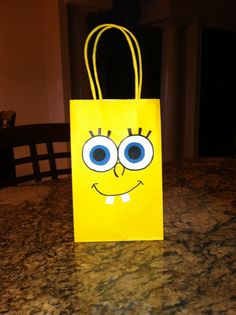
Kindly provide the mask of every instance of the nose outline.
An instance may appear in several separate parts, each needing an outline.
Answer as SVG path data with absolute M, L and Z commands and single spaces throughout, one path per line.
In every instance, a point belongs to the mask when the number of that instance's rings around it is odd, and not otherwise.
M 125 167 L 118 161 L 114 167 L 113 169 L 114 173 L 114 174 L 117 178 L 124 175 L 125 169 Z M 119 164 L 122 168 L 122 172 L 118 172 L 116 168 L 117 168 L 117 167 Z M 117 173 L 122 173 L 120 175 Z

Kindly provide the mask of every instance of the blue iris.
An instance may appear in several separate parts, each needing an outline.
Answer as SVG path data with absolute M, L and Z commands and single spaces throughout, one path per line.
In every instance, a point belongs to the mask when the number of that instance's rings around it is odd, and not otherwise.
M 143 146 L 139 143 L 135 142 L 128 144 L 126 148 L 125 149 L 124 153 L 127 160 L 132 163 L 137 163 L 143 160 L 143 159 L 145 155 L 145 150 Z
M 90 159 L 94 164 L 99 165 L 104 165 L 109 161 L 110 157 L 110 153 L 107 147 L 106 147 L 102 145 L 97 145 L 93 147 L 90 152 Z

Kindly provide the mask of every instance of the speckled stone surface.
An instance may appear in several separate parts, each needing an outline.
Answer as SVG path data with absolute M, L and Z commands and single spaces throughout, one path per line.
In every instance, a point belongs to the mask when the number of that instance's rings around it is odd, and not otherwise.
M 72 314 L 98 315 L 198 314 L 236 314 L 236 160 L 212 159 L 171 163 L 164 165 L 164 199 L 165 221 L 165 241 L 139 242 L 89 243 L 73 244 L 73 234 L 71 185 L 70 180 L 66 179 L 33 185 L 0 189 L 0 314 Z

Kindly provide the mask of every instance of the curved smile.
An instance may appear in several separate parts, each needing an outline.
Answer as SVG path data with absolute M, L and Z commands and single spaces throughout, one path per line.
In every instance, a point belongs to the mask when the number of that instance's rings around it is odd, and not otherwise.
M 130 199 L 129 193 L 141 185 L 143 185 L 143 182 L 140 180 L 138 180 L 136 185 L 127 191 L 125 192 L 112 194 L 108 194 L 104 193 L 98 189 L 100 188 L 96 187 L 100 184 L 96 183 L 95 183 L 90 187 L 93 188 L 100 194 L 106 197 L 106 203 L 109 204 L 113 204 L 114 202 L 114 198 L 118 196 L 120 196 L 123 202 L 127 202 L 131 200 Z

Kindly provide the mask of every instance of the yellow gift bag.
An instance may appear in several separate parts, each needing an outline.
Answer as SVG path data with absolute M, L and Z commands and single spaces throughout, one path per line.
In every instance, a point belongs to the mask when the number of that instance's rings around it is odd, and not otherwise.
M 161 143 L 160 100 L 156 99 L 141 99 L 142 75 L 142 66 L 139 46 L 133 34 L 126 28 L 113 24 L 105 24 L 97 27 L 90 33 L 85 44 L 85 60 L 93 96 L 93 100 L 70 100 L 72 170 L 74 233 L 76 242 L 113 241 L 144 240 L 163 240 L 162 180 Z M 103 99 L 96 67 L 96 47 L 103 32 L 113 28 L 122 32 L 129 45 L 134 68 L 135 82 L 135 99 Z M 87 56 L 90 39 L 96 34 L 92 56 L 93 76 L 92 76 Z

